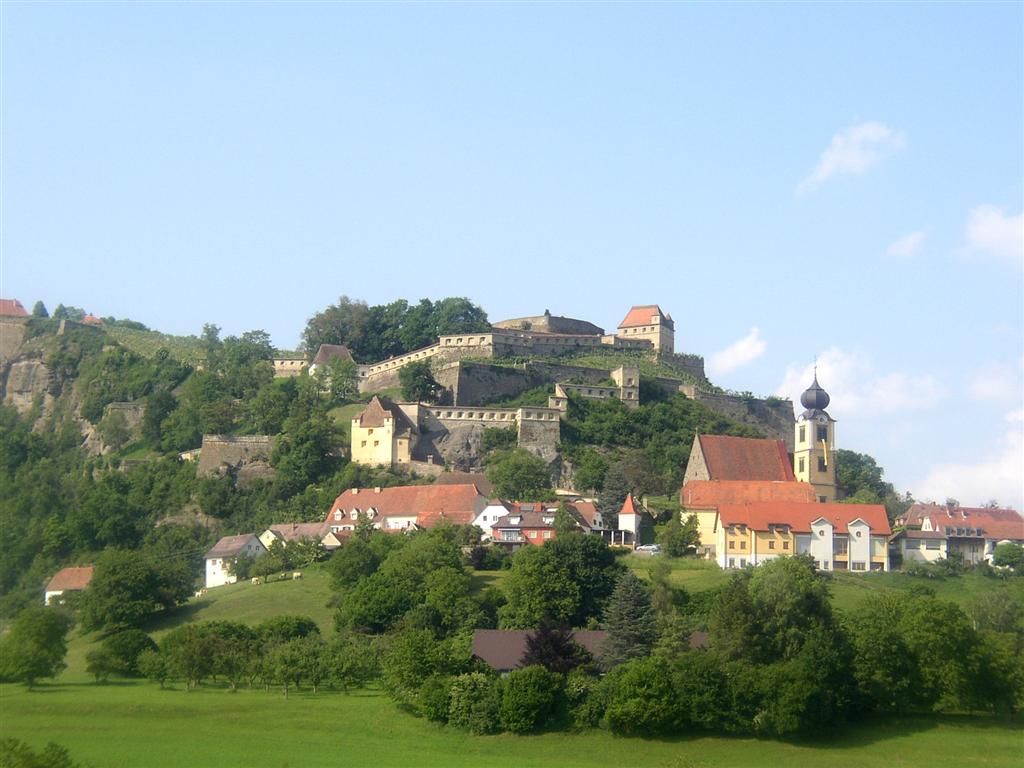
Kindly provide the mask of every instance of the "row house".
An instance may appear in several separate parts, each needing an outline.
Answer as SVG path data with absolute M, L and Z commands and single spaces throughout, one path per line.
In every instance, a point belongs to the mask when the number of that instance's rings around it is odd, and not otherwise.
M 370 521 L 375 528 L 388 531 L 400 531 L 432 528 L 443 522 L 455 525 L 470 525 L 487 506 L 488 501 L 472 483 L 449 485 L 400 486 L 388 488 L 349 489 L 338 496 L 329 511 L 326 521 L 328 528 L 335 534 L 353 531 L 361 520 Z
M 556 537 L 554 521 L 559 508 L 559 504 L 553 504 L 518 502 L 506 502 L 496 499 L 490 503 L 485 511 L 506 512 L 490 524 L 490 538 L 495 542 L 513 550 L 529 545 L 539 546 Z M 574 501 L 565 503 L 566 508 L 579 530 L 586 533 L 600 532 L 600 517 L 594 504 L 590 502 Z
M 974 565 L 982 561 L 990 561 L 996 546 L 1004 541 L 1024 545 L 1024 519 L 1017 511 L 1007 508 L 974 508 L 928 503 L 918 503 L 911 506 L 897 521 L 897 525 L 904 527 L 891 538 L 890 545 L 893 551 L 899 554 L 904 562 L 933 562 L 951 557 L 962 557 L 965 564 Z
M 880 505 L 792 502 L 775 501 L 733 505 L 726 504 L 719 507 L 717 525 L 716 560 L 722 568 L 739 568 L 756 565 L 780 556 L 809 554 L 820 570 L 861 572 L 889 570 L 888 541 L 891 531 L 884 507 Z

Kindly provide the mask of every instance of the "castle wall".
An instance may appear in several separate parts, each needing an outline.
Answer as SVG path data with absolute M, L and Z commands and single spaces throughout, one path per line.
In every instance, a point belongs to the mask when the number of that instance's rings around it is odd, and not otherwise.
M 25 336 L 27 318 L 0 316 L 0 365 L 7 363 L 17 355 Z
M 204 435 L 197 470 L 198 476 L 210 476 L 219 474 L 223 464 L 236 469 L 255 461 L 268 462 L 274 446 L 274 438 L 270 436 L 244 436 Z
M 517 442 L 518 446 L 533 453 L 549 463 L 558 458 L 558 452 L 557 448 L 560 441 L 560 422 L 559 413 L 550 409 L 525 409 L 520 409 L 521 417 L 518 422 Z
M 587 321 L 559 316 L 545 315 L 508 319 L 493 324 L 493 328 L 530 332 L 553 333 L 583 335 L 603 335 L 603 329 Z
M 683 385 L 678 388 L 681 393 L 707 407 L 711 410 L 735 421 L 752 426 L 760 430 L 767 438 L 783 440 L 791 453 L 794 448 L 794 426 L 795 422 L 792 403 L 788 400 L 771 400 L 756 398 L 747 398 L 737 395 L 710 392 L 691 385 Z

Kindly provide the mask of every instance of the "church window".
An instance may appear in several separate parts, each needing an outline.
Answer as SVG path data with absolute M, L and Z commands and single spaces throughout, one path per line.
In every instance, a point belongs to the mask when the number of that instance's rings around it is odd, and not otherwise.
M 827 426 L 817 426 L 817 438 L 818 442 L 827 441 L 828 437 L 828 430 Z
M 818 456 L 818 472 L 827 472 L 827 466 L 824 457 Z
M 819 503 L 827 503 L 827 497 L 825 496 L 819 496 L 818 499 L 819 499 Z
M 799 443 L 806 443 L 806 425 L 801 425 L 799 428 Z
M 798 472 L 802 473 L 805 472 L 805 460 L 803 456 L 798 459 Z

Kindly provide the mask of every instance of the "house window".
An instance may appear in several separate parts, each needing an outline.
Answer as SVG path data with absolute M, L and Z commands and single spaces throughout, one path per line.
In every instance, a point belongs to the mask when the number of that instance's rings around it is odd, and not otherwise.
M 775 549 L 775 541 L 771 540 L 769 541 L 768 542 L 768 549 L 771 550 Z
M 783 548 L 782 546 L 783 550 L 788 550 L 789 548 L 789 541 L 784 541 L 782 542 Z
M 368 428 L 367 433 L 368 435 L 372 435 L 373 433 L 373 428 Z
M 343 511 L 339 510 L 336 510 L 334 514 L 334 518 L 336 521 L 340 521 L 343 517 Z
M 806 443 L 806 426 L 802 424 L 799 428 L 799 443 Z
M 822 566 L 823 570 L 828 570 L 829 568 L 829 561 L 823 561 Z
M 745 540 L 741 540 L 740 543 L 740 549 L 745 551 L 747 542 Z
M 362 441 L 361 442 L 361 447 L 365 448 L 367 446 L 367 442 L 368 441 L 364 440 Z
M 939 550 L 941 547 L 941 542 L 938 540 L 927 540 L 926 543 L 926 550 Z
M 374 447 L 379 447 L 379 440 L 375 440 L 374 443 Z
M 728 567 L 730 568 L 734 568 L 735 566 L 735 559 L 733 558 L 729 558 L 728 561 Z
M 735 542 L 730 540 L 728 543 L 728 549 L 733 550 L 731 549 L 735 549 Z
M 740 566 L 741 568 L 746 567 L 747 562 L 745 558 L 740 558 Z
M 851 571 L 864 571 L 866 570 L 864 562 L 851 562 Z
M 543 536 L 544 539 L 550 539 L 552 536 L 552 531 L 544 531 Z
M 904 539 L 904 550 L 919 550 L 921 542 L 920 540 L 912 539 Z

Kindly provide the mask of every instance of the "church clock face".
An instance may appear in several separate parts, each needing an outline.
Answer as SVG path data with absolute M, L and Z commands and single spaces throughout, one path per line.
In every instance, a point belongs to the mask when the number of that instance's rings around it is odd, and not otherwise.
M 819 415 L 815 419 L 817 423 L 823 425 L 827 424 L 828 419 L 824 415 Z

